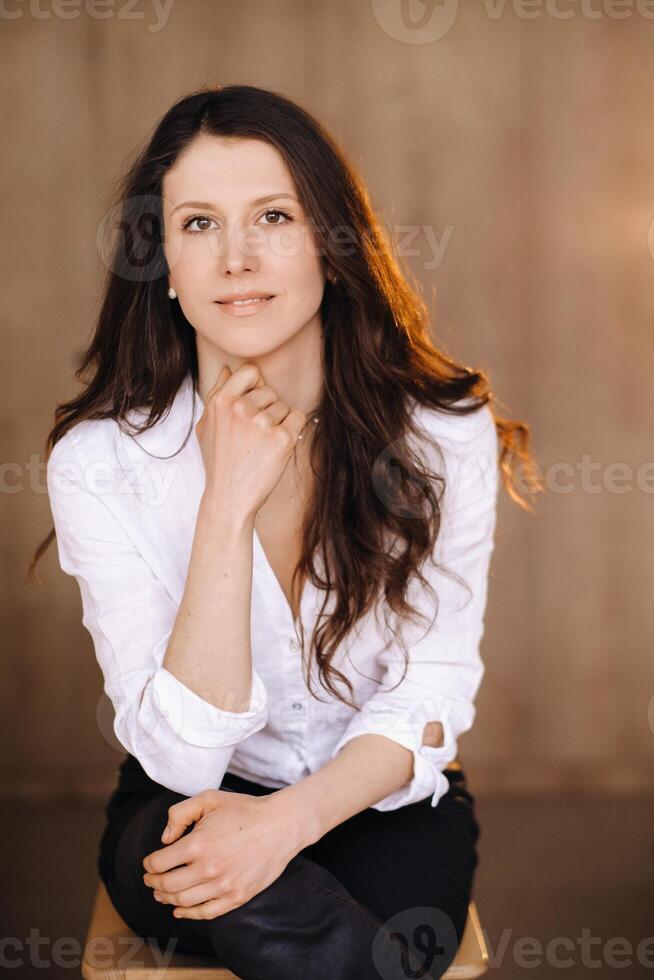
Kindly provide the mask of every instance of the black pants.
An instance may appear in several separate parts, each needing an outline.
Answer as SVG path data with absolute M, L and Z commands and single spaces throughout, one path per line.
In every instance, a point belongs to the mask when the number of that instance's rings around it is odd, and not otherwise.
M 293 858 L 277 880 L 241 907 L 209 920 L 174 919 L 171 905 L 160 904 L 143 880 L 143 857 L 162 846 L 160 838 L 170 805 L 186 798 L 152 781 L 131 754 L 120 767 L 118 784 L 105 809 L 107 820 L 98 857 L 98 869 L 118 913 L 136 934 L 166 950 L 215 956 L 217 966 L 227 967 L 243 980 L 396 980 L 419 977 L 440 978 L 452 961 L 464 930 L 478 856 L 476 846 L 480 831 L 463 769 L 445 770 L 450 787 L 434 808 L 429 799 L 384 813 L 369 807 L 340 824 Z M 220 789 L 262 796 L 277 791 L 227 773 Z

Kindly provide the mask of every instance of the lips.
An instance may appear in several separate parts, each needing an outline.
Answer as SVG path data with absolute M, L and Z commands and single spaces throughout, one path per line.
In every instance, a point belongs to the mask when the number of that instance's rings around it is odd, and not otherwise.
M 275 296 L 268 297 L 261 297 L 244 299 L 240 301 L 217 301 L 217 305 L 222 305 L 224 313 L 231 317 L 248 317 L 253 316 L 259 312 L 263 312 L 266 307 L 271 303 Z
M 250 297 L 239 299 L 216 301 L 221 305 L 233 305 L 244 306 L 262 302 L 266 302 L 275 297 L 271 294 L 270 296 Z

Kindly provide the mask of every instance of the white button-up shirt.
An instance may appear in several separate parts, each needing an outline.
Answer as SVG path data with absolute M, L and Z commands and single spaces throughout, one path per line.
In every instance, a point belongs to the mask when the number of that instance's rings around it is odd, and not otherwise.
M 194 427 L 204 408 L 188 373 L 165 417 L 142 435 L 125 435 L 113 419 L 79 421 L 54 447 L 47 465 L 47 484 L 61 569 L 76 578 L 81 592 L 82 622 L 91 635 L 107 694 L 115 708 L 114 734 L 154 781 L 187 797 L 220 785 L 226 771 L 274 788 L 291 784 L 320 769 L 351 739 L 366 733 L 383 735 L 413 752 L 414 770 L 410 781 L 373 805 L 380 812 L 431 797 L 433 807 L 450 786 L 442 770 L 456 757 L 458 736 L 471 728 L 475 715 L 474 701 L 485 669 L 480 654 L 491 554 L 493 550 L 498 485 L 498 437 L 489 406 L 462 417 L 415 405 L 414 417 L 437 441 L 442 457 L 422 438 L 416 447 L 431 470 L 444 475 L 447 482 L 441 505 L 441 527 L 432 558 L 464 580 L 471 592 L 428 560 L 422 569 L 439 600 L 411 577 L 408 599 L 429 617 L 417 625 L 405 621 L 402 628 L 409 654 L 408 674 L 398 686 L 405 660 L 399 641 L 389 633 L 375 607 L 357 623 L 331 662 L 353 683 L 358 711 L 342 703 L 320 684 L 312 656 L 312 686 L 322 700 L 311 696 L 303 675 L 299 637 L 289 604 L 254 530 L 251 611 L 252 688 L 248 711 L 215 707 L 161 666 L 185 586 L 198 510 L 205 483 L 204 465 Z M 314 630 L 325 593 L 306 581 L 299 611 L 307 642 Z M 425 724 L 440 720 L 445 736 L 441 746 L 422 745 Z M 216 635 L 214 657 L 221 657 L 221 636 Z M 146 417 L 139 411 L 128 419 Z

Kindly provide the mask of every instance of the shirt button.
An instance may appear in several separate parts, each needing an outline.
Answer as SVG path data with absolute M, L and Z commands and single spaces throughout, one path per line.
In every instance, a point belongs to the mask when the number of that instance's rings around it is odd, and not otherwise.
M 299 702 L 294 702 L 292 705 L 293 709 L 298 710 L 303 710 L 303 705 Z
M 298 644 L 295 640 L 291 640 L 289 644 L 289 647 L 291 651 L 296 652 L 299 648 Z

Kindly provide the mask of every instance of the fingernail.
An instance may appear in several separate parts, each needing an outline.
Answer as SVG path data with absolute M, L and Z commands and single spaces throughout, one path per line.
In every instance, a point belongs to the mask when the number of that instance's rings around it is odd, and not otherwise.
M 170 837 L 171 832 L 169 827 L 166 827 L 162 835 L 162 841 L 167 841 Z

